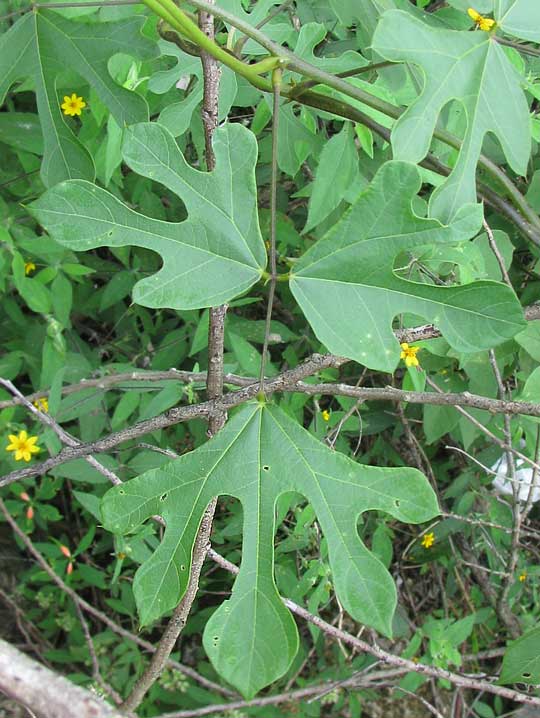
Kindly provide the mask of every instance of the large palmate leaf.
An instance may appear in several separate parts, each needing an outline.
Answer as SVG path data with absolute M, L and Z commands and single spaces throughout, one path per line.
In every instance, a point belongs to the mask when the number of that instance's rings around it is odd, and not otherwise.
M 476 201 L 475 173 L 484 138 L 488 131 L 496 135 L 512 169 L 519 174 L 525 174 L 531 149 L 529 110 L 521 85 L 521 77 L 507 57 L 504 50 L 490 33 L 441 30 L 429 26 L 403 11 L 391 10 L 382 16 L 373 39 L 373 48 L 388 60 L 410 62 L 420 67 L 425 75 L 424 87 L 418 98 L 404 113 L 397 122 L 392 132 L 392 147 L 396 159 L 418 162 L 427 154 L 435 127 L 441 111 L 447 103 L 457 99 L 463 105 L 467 124 L 457 162 L 448 179 L 433 193 L 430 204 L 430 214 L 447 223 L 462 206 Z
M 12 84 L 29 77 L 33 79 L 44 140 L 44 155 L 41 171 L 42 180 L 48 186 L 69 178 L 81 178 L 93 180 L 95 175 L 94 163 L 89 153 L 64 120 L 60 106 L 62 99 L 56 85 L 57 76 L 67 69 L 75 71 L 91 85 L 121 127 L 148 119 L 148 108 L 144 98 L 117 85 L 112 79 L 107 68 L 108 60 L 118 52 L 141 58 L 153 57 L 156 53 L 155 44 L 140 34 L 145 18 L 133 17 L 125 21 L 95 24 L 85 24 L 67 20 L 51 10 L 27 13 L 6 33 L 0 37 L 0 105 Z
M 148 624 L 176 606 L 187 587 L 194 540 L 207 505 L 214 496 L 229 495 L 241 500 L 244 515 L 242 564 L 230 599 L 222 604 L 207 623 L 204 635 L 204 647 L 217 670 L 246 696 L 251 696 L 286 672 L 298 650 L 297 626 L 277 593 L 273 572 L 276 499 L 285 492 L 300 492 L 311 502 L 327 541 L 335 588 L 341 603 L 353 617 L 389 635 L 396 602 L 394 582 L 381 562 L 366 547 L 357 535 L 358 516 L 368 510 L 381 510 L 408 524 L 426 521 L 438 513 L 436 497 L 422 473 L 410 468 L 390 469 L 365 466 L 327 448 L 276 406 L 252 403 L 242 407 L 218 435 L 196 450 L 109 491 L 101 502 L 104 527 L 116 533 L 128 533 L 154 514 L 162 515 L 167 525 L 164 537 L 156 552 L 138 569 L 133 586 L 142 624 Z
M 225 126 L 215 133 L 216 169 L 210 173 L 198 171 L 188 165 L 171 134 L 163 127 L 154 123 L 143 123 L 127 129 L 123 150 L 124 159 L 132 169 L 167 186 L 184 201 L 189 219 L 180 223 L 170 223 L 146 217 L 130 209 L 110 193 L 82 180 L 66 181 L 49 190 L 29 209 L 60 244 L 79 251 L 105 246 L 142 246 L 159 253 L 164 260 L 160 272 L 137 283 L 133 291 L 134 301 L 145 306 L 188 309 L 219 305 L 244 292 L 259 279 L 266 261 L 266 255 L 258 224 L 254 170 L 257 157 L 257 145 L 252 133 L 239 124 Z
M 461 286 L 437 286 L 412 282 L 397 275 L 393 268 L 397 256 L 424 245 L 455 242 L 471 238 L 481 226 L 481 212 L 475 205 L 464 208 L 449 226 L 443 226 L 437 220 L 420 218 L 412 211 L 411 202 L 422 184 L 417 167 L 407 163 L 394 161 L 383 165 L 370 185 L 335 226 L 300 259 L 293 269 L 290 284 L 293 293 L 320 340 L 334 353 L 352 358 L 373 369 L 393 371 L 399 360 L 399 346 L 392 330 L 392 321 L 398 313 L 412 313 L 434 323 L 457 351 L 468 352 L 489 348 L 511 337 L 525 326 L 520 305 L 512 290 L 503 284 L 487 280 Z

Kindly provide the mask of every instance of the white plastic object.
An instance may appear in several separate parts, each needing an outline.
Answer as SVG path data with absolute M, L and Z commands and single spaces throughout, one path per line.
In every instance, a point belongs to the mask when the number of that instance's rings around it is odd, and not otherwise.
M 493 486 L 498 493 L 509 496 L 513 496 L 512 482 L 508 477 L 508 464 L 506 454 L 503 454 L 497 462 L 490 468 L 497 474 L 493 481 Z M 519 493 L 519 501 L 524 503 L 527 501 L 533 478 L 533 469 L 530 465 L 523 468 L 525 461 L 518 459 L 516 461 L 516 474 L 515 479 L 518 483 Z M 532 498 L 533 503 L 540 501 L 540 472 L 536 472 L 535 485 L 533 489 Z

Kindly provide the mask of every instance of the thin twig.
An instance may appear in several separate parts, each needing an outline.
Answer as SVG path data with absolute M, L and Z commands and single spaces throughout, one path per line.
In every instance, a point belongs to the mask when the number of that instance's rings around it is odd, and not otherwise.
M 260 29 L 292 4 L 294 0 L 285 0 L 284 2 L 270 10 L 267 14 L 255 27 L 256 29 Z M 237 41 L 234 47 L 234 55 L 240 56 L 243 48 L 249 37 L 245 35 Z
M 280 104 L 280 93 L 282 74 L 281 67 L 274 69 L 272 76 L 273 98 L 272 123 L 272 149 L 271 172 L 270 201 L 270 280 L 265 325 L 265 331 L 261 359 L 259 382 L 259 393 L 264 394 L 264 383 L 265 369 L 271 329 L 271 322 L 274 298 L 277 279 L 276 228 L 277 216 L 277 186 L 278 164 L 278 139 Z
M 408 672 L 414 672 L 434 677 L 448 680 L 455 685 L 474 690 L 481 690 L 522 703 L 540 706 L 540 698 L 527 695 L 505 688 L 494 685 L 482 680 L 460 675 L 434 666 L 419 663 L 388 653 L 375 644 L 371 645 L 355 636 L 333 626 L 292 601 L 288 599 L 282 599 L 283 603 L 294 613 L 312 624 L 332 638 L 352 646 L 362 653 L 367 653 L 387 664 L 407 669 Z M 212 549 L 208 553 L 209 557 L 226 570 L 234 574 L 238 574 L 239 568 Z
M 484 218 L 483 225 L 485 230 L 488 238 L 488 242 L 493 253 L 499 265 L 502 277 L 506 284 L 513 290 L 512 284 L 505 265 L 504 259 L 501 254 L 497 245 L 491 228 Z
M 482 432 L 506 452 L 510 452 L 531 466 L 540 468 L 540 467 L 537 463 L 515 448 L 495 435 L 473 416 L 456 403 L 454 407 L 458 412 L 464 416 Z M 438 387 L 439 386 L 428 377 L 427 376 L 426 382 L 440 394 L 445 393 Z
M 515 401 L 505 401 L 474 395 L 467 392 L 460 394 L 446 394 L 435 384 L 437 394 L 430 392 L 412 392 L 399 390 L 392 387 L 380 388 L 360 388 L 343 384 L 323 384 L 311 385 L 300 380 L 329 367 L 337 367 L 345 364 L 348 360 L 330 355 L 314 355 L 302 364 L 264 382 L 264 393 L 268 395 L 274 392 L 300 392 L 308 394 L 324 394 L 349 396 L 366 400 L 386 400 L 416 403 L 453 406 L 465 416 L 504 450 L 511 450 L 514 454 L 533 467 L 538 464 L 500 439 L 462 408 L 463 405 L 495 413 L 504 412 L 534 416 L 540 416 L 540 405 Z M 17 481 L 43 474 L 55 467 L 68 461 L 95 453 L 105 452 L 126 441 L 137 438 L 145 434 L 195 418 L 204 418 L 216 411 L 225 411 L 255 398 L 260 391 L 258 381 L 218 399 L 194 405 L 176 407 L 161 415 L 143 421 L 95 441 L 66 448 L 53 457 L 23 469 L 14 470 L 0 479 L 0 488 Z M 428 377 L 428 384 L 434 385 Z
M 410 691 L 396 685 L 393 689 L 395 691 L 400 691 L 419 700 L 429 711 L 433 715 L 437 718 L 445 718 L 438 709 L 428 702 L 428 701 L 418 694 Z
M 83 631 L 91 660 L 93 677 L 95 681 L 114 701 L 119 706 L 122 702 L 122 697 L 104 680 L 100 670 L 99 661 L 95 649 L 88 625 L 81 608 L 79 604 L 74 601 L 74 605 Z
M 207 378 L 207 372 L 191 372 L 172 368 L 164 371 L 151 371 L 135 370 L 131 372 L 116 374 L 109 374 L 96 378 L 84 379 L 77 383 L 62 387 L 61 391 L 62 395 L 68 395 L 89 388 L 95 387 L 105 391 L 119 384 L 126 384 L 126 388 L 133 388 L 128 385 L 132 382 L 149 382 L 173 380 L 189 383 L 206 382 Z M 396 330 L 395 334 L 397 341 L 413 343 L 441 337 L 441 332 L 432 324 L 420 326 Z M 231 374 L 224 374 L 224 383 L 239 386 L 248 386 L 255 383 L 258 379 Z M 524 318 L 528 321 L 540 320 L 540 304 L 534 304 L 524 308 Z M 0 410 L 22 403 L 16 396 L 13 400 L 0 400 Z M 37 391 L 26 396 L 26 400 L 33 401 L 48 395 L 48 391 Z M 348 360 L 339 358 L 342 364 Z M 333 355 L 327 355 L 330 361 Z

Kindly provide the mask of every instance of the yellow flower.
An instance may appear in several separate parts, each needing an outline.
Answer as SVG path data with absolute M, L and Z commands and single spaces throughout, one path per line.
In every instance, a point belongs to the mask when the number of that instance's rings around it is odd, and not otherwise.
M 46 397 L 40 397 L 33 402 L 33 405 L 39 410 L 46 413 L 49 409 L 48 400 Z
M 481 30 L 486 32 L 490 32 L 494 28 L 496 24 L 495 20 L 485 17 L 472 8 L 469 8 L 467 12 L 470 17 L 474 22 L 477 28 Z
M 520 582 L 525 582 L 527 578 L 527 572 L 525 571 L 523 571 L 519 576 L 518 578 Z
M 9 440 L 11 443 L 6 447 L 6 451 L 15 451 L 15 460 L 18 461 L 22 460 L 29 462 L 32 455 L 40 451 L 40 447 L 35 445 L 38 439 L 38 436 L 29 436 L 25 430 L 22 430 L 18 436 L 13 434 L 9 435 Z
M 435 536 L 433 532 L 432 532 L 425 534 L 422 539 L 421 544 L 425 549 L 428 549 L 432 547 L 435 542 Z
M 32 272 L 36 270 L 36 265 L 32 262 L 26 262 L 24 265 L 25 275 L 28 275 L 32 273 Z
M 406 367 L 413 367 L 411 366 L 419 367 L 419 361 L 416 355 L 420 351 L 420 347 L 415 347 L 411 346 L 407 343 L 401 343 L 401 350 L 400 358 L 405 360 Z
M 330 418 L 330 412 L 327 410 L 323 410 L 321 413 L 322 419 L 326 422 L 328 422 Z
M 71 96 L 64 96 L 64 101 L 61 105 L 61 108 L 66 116 L 80 116 L 83 109 L 86 105 L 82 97 L 78 97 L 74 92 Z

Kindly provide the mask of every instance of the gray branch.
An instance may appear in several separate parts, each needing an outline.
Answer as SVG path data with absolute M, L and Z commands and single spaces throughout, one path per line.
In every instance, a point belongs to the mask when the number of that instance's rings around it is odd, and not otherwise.
M 5 641 L 0 638 L 0 691 L 29 709 L 39 718 L 121 718 L 122 714 L 91 692 L 76 685 L 32 659 Z

